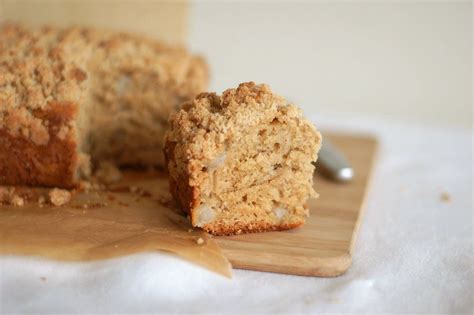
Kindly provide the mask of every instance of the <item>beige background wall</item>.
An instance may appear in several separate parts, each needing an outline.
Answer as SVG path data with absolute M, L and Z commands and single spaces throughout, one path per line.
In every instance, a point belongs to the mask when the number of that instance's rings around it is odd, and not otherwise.
M 0 0 L 0 19 L 11 21 L 18 21 L 30 25 L 54 24 L 63 26 L 68 25 L 93 25 L 100 28 L 123 30 L 142 33 L 172 42 L 182 42 L 186 41 L 189 6 L 187 1 L 134 0 Z
M 275 89 L 301 105 L 305 110 L 333 115 L 350 115 L 357 114 L 389 117 L 393 119 L 421 121 L 431 124 L 470 126 L 472 122 L 472 6 L 470 2 L 442 1 L 433 2 L 425 1 L 301 1 L 272 3 L 265 1 L 229 2 L 195 1 L 191 9 L 191 28 L 190 41 L 194 49 L 206 53 L 213 68 L 213 88 L 219 91 L 243 81 L 252 80 L 270 83 Z
M 277 1 L 191 1 L 190 7 L 183 1 L 117 0 L 0 0 L 0 18 L 18 19 L 30 24 L 54 23 L 59 24 L 91 24 L 103 27 L 137 31 L 171 41 L 183 41 L 186 37 L 186 29 L 189 25 L 188 41 L 193 49 L 206 55 L 212 67 L 213 79 L 212 90 L 221 91 L 226 88 L 236 86 L 239 82 L 251 80 L 269 83 L 275 90 L 289 98 L 308 111 L 337 116 L 383 116 L 398 120 L 408 120 L 438 125 L 472 126 L 472 3 L 468 1 Z

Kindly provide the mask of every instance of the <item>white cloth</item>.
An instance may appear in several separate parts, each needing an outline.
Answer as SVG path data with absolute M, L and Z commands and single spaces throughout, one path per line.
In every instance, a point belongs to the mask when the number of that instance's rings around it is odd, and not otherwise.
M 114 312 L 253 313 L 351 312 L 372 313 L 387 312 L 434 313 L 469 313 L 473 307 L 473 279 L 472 160 L 473 134 L 471 129 L 438 128 L 351 117 L 313 117 L 321 127 L 375 132 L 380 139 L 381 149 L 352 265 L 346 274 L 336 278 L 314 278 L 239 270 L 235 270 L 233 279 L 229 280 L 166 253 L 147 253 L 116 259 L 91 263 L 64 263 L 34 258 L 0 257 L 0 313 L 20 312 Z M 451 201 L 443 202 L 440 197 L 445 192 L 451 196 Z

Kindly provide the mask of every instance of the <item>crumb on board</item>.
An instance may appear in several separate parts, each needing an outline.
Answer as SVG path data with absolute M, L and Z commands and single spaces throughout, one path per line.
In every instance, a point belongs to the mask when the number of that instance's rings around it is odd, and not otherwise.
M 79 189 L 85 192 L 86 193 L 101 191 L 105 190 L 106 186 L 103 184 L 93 181 L 86 181 L 84 180 L 80 182 L 80 184 Z
M 204 239 L 202 238 L 198 238 L 196 241 L 197 244 L 199 245 L 203 245 L 204 243 Z
M 2 200 L 5 195 L 7 195 L 8 191 L 8 188 L 3 186 L 0 186 L 0 201 Z
M 49 192 L 50 201 L 53 205 L 57 206 L 61 206 L 68 203 L 71 199 L 71 193 L 67 190 L 55 188 Z
M 15 192 L 15 187 L 8 187 L 0 186 L 0 203 L 4 203 L 12 205 L 18 207 L 24 206 L 25 204 L 25 199 Z
M 38 199 L 38 203 L 40 206 L 44 205 L 45 201 L 46 203 L 46 198 L 43 196 L 39 196 Z
M 109 161 L 102 161 L 99 163 L 99 167 L 95 174 L 96 177 L 101 181 L 107 184 L 111 184 L 112 183 L 117 182 L 122 178 L 122 174 L 115 164 Z
M 193 232 L 193 229 L 191 227 L 189 230 L 188 228 L 188 233 L 189 233 Z
M 157 202 L 164 206 L 167 206 L 168 204 L 171 200 L 171 196 L 169 195 L 161 195 L 156 198 L 156 200 Z
M 445 192 L 442 192 L 440 195 L 440 199 L 442 202 L 446 202 L 446 203 L 451 201 L 451 197 L 449 193 Z
M 91 190 L 92 186 L 91 182 L 85 180 L 81 180 L 79 184 L 79 188 L 85 191 L 85 192 L 89 192 Z
M 101 208 L 108 205 L 106 204 L 108 203 L 102 202 L 95 202 L 91 203 L 87 203 L 87 205 L 85 209 L 90 209 Z
M 14 194 L 11 198 L 12 199 L 10 201 L 12 205 L 16 207 L 20 207 L 24 206 L 25 202 L 23 198 L 18 195 Z

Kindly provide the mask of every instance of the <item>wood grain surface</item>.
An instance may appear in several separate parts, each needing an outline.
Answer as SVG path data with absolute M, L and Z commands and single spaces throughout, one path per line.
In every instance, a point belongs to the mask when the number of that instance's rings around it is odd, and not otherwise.
M 329 134 L 322 134 L 329 139 L 347 156 L 355 171 L 355 178 L 351 183 L 345 184 L 336 183 L 317 174 L 315 176 L 315 189 L 320 195 L 319 199 L 310 202 L 310 217 L 303 227 L 288 231 L 251 234 L 225 237 L 218 237 L 217 239 L 225 254 L 235 268 L 300 275 L 328 277 L 337 276 L 345 272 L 350 267 L 358 230 L 360 225 L 366 196 L 370 180 L 371 170 L 376 156 L 377 142 L 372 136 L 356 136 Z

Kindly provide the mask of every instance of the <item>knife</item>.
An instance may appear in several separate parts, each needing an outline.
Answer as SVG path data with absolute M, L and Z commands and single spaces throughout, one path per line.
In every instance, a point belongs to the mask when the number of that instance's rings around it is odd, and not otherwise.
M 318 161 L 317 159 L 318 166 L 322 174 L 331 179 L 338 182 L 344 183 L 349 182 L 353 179 L 354 175 L 354 171 L 352 167 L 347 160 L 341 151 L 328 140 L 324 139 L 320 150 L 318 154 Z M 316 166 L 316 161 L 312 163 Z

